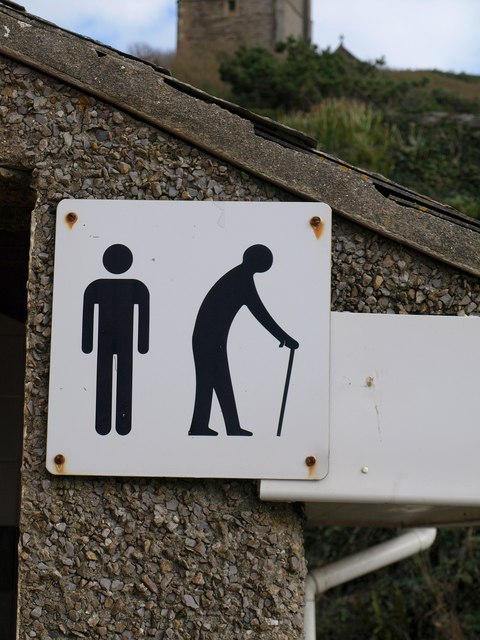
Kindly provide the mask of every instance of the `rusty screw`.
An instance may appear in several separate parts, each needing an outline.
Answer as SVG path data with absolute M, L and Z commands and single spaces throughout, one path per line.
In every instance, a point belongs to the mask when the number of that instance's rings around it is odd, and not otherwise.
M 316 463 L 316 457 L 314 456 L 308 456 L 305 460 L 305 462 L 306 466 L 311 467 L 315 465 Z
M 322 221 L 322 220 L 319 216 L 315 216 L 310 219 L 310 225 L 315 228 L 321 225 Z
M 65 462 L 65 457 L 61 454 L 57 454 L 54 459 L 54 461 L 55 465 L 60 466 L 62 466 Z
M 70 212 L 66 214 L 65 218 L 66 222 L 73 225 L 78 219 L 78 215 L 74 212 Z

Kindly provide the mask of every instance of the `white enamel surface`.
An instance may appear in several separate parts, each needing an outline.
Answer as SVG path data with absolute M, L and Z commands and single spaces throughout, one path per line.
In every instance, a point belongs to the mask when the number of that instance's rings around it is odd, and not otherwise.
M 47 468 L 54 474 L 311 479 L 326 476 L 328 469 L 329 329 L 331 212 L 327 205 L 304 203 L 270 203 L 64 200 L 59 204 L 57 218 L 47 458 Z M 230 366 L 241 425 L 253 431 L 253 437 L 227 437 L 220 409 L 214 399 L 210 426 L 220 433 L 217 437 L 188 437 L 195 391 L 195 375 L 191 342 L 193 327 L 200 304 L 212 285 L 229 270 L 241 263 L 244 250 L 255 243 L 269 246 L 275 259 L 269 271 L 255 274 L 255 285 L 264 304 L 277 323 L 301 344 L 295 357 L 281 438 L 276 433 L 290 350 L 278 347 L 278 343 L 243 306 L 232 324 L 228 345 Z M 91 281 L 108 277 L 140 279 L 149 289 L 151 303 L 150 348 L 147 354 L 134 353 L 133 427 L 127 436 L 118 435 L 114 429 L 106 436 L 97 435 L 94 425 L 96 365 L 96 351 L 85 355 L 81 349 L 81 322 L 84 290 Z M 127 244 L 135 258 L 127 273 L 114 277 L 103 268 L 102 257 L 108 245 Z M 318 240 L 309 222 L 314 215 L 323 218 L 324 232 Z M 313 468 L 306 467 L 305 458 L 314 455 L 318 461 Z M 79 218 L 70 226 L 64 217 L 73 211 Z M 66 459 L 60 467 L 53 462 L 58 454 Z

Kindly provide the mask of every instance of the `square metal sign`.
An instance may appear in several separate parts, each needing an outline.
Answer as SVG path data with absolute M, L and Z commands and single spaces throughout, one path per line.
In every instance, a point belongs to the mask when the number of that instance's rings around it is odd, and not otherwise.
M 331 210 L 323 203 L 298 203 L 64 200 L 58 205 L 57 214 L 47 451 L 47 469 L 56 475 L 82 475 L 280 479 L 320 479 L 328 473 L 329 411 L 329 354 Z

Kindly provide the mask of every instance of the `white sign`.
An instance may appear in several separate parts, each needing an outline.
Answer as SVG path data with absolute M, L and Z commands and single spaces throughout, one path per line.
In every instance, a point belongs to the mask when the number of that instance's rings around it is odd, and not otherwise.
M 328 473 L 330 265 L 331 212 L 327 205 L 306 203 L 269 203 L 65 200 L 58 205 L 57 216 L 47 458 L 47 468 L 53 474 L 294 479 L 320 479 Z

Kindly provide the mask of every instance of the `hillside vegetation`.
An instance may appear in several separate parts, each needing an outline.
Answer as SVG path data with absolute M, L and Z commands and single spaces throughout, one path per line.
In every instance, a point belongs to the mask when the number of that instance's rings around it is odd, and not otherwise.
M 315 46 L 292 40 L 281 46 L 277 55 L 258 48 L 242 48 L 220 65 L 220 77 L 230 86 L 232 99 L 249 108 L 265 113 L 316 138 L 320 149 L 353 164 L 378 172 L 414 190 L 451 205 L 472 216 L 480 217 L 480 77 L 436 71 L 391 71 L 383 68 L 383 61 L 368 63 L 357 60 L 342 46 L 335 52 L 317 50 Z
M 384 70 L 384 74 L 397 81 L 404 81 L 418 83 L 424 83 L 427 92 L 431 90 L 441 90 L 459 96 L 462 101 L 480 102 L 480 77 L 463 73 L 457 74 L 435 70 Z
M 174 54 L 158 52 L 142 45 L 135 46 L 133 53 L 171 69 L 175 76 L 208 92 L 232 100 L 247 108 L 272 117 L 309 134 L 318 141 L 318 148 L 353 164 L 379 173 L 418 192 L 455 207 L 468 215 L 480 218 L 480 77 L 432 70 L 418 71 L 396 71 L 385 69 L 382 60 L 370 63 L 357 60 L 342 46 L 334 52 L 328 50 L 320 51 L 314 46 L 290 39 L 275 53 L 256 47 L 242 47 L 232 56 L 224 58 L 219 65 L 215 58 L 180 58 Z

